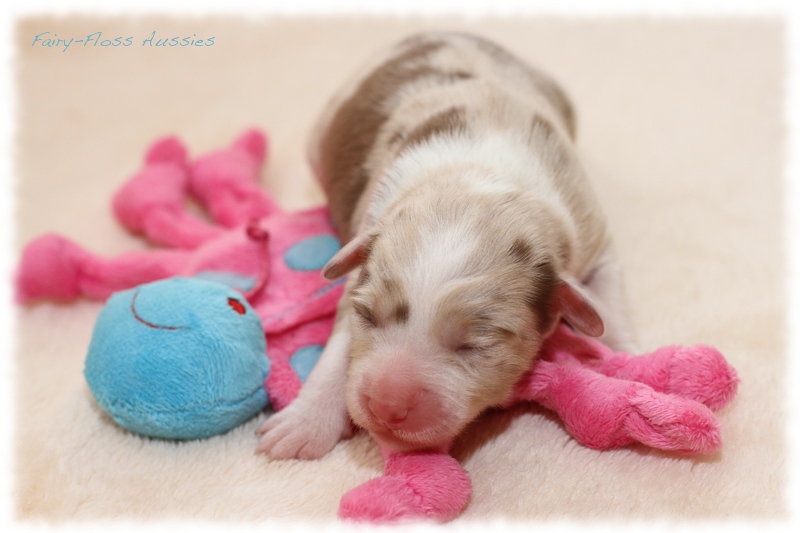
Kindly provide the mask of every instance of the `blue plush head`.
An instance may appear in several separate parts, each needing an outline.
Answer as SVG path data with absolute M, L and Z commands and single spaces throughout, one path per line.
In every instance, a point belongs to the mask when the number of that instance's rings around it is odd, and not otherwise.
M 173 439 L 187 439 L 207 437 L 224 432 L 242 423 L 265 407 L 268 402 L 263 383 L 269 372 L 265 336 L 260 319 L 241 294 L 219 283 L 187 278 L 171 278 L 114 294 L 101 312 L 96 323 L 85 364 L 85 376 L 96 401 L 120 425 L 132 431 L 149 436 Z

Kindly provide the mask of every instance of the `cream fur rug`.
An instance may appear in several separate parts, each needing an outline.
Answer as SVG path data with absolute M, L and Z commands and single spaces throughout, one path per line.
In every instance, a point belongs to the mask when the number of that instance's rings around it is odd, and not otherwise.
M 724 423 L 724 451 L 712 457 L 685 458 L 640 447 L 601 452 L 578 446 L 555 417 L 534 405 L 486 415 L 471 427 L 455 452 L 472 476 L 475 494 L 457 524 L 486 520 L 606 519 L 729 520 L 786 517 L 784 424 L 786 287 L 782 169 L 786 131 L 782 120 L 785 70 L 784 28 L 779 20 L 519 19 L 512 20 L 270 19 L 28 18 L 16 25 L 16 83 L 18 98 L 15 161 L 17 211 L 15 252 L 41 232 L 57 230 L 99 253 L 114 254 L 144 246 L 114 223 L 109 200 L 120 183 L 137 170 L 146 147 L 156 136 L 177 132 L 195 154 L 227 144 L 244 126 L 257 125 L 271 134 L 273 151 L 262 181 L 289 209 L 317 205 L 323 199 L 304 164 L 303 145 L 313 119 L 345 77 L 378 47 L 422 28 L 456 28 L 485 34 L 553 74 L 571 94 L 578 112 L 579 144 L 596 167 L 595 186 L 606 208 L 626 272 L 627 292 L 640 343 L 645 350 L 671 343 L 710 343 L 721 349 L 743 378 L 738 398 L 719 415 Z M 56 521 L 181 519 L 251 521 L 278 519 L 334 521 L 341 494 L 380 473 L 382 465 L 376 446 L 363 434 L 339 444 L 329 456 L 315 462 L 274 462 L 253 453 L 263 415 L 218 438 L 177 444 L 140 438 L 118 428 L 96 406 L 81 375 L 85 352 L 101 303 L 82 301 L 68 305 L 42 304 L 18 310 L 16 335 L 15 506 L 17 519 Z M 129 48 L 71 47 L 65 51 L 30 45 L 42 31 L 77 40 L 99 30 L 105 38 L 134 36 Z M 216 37 L 212 48 L 149 49 L 138 45 L 155 31 L 158 37 Z

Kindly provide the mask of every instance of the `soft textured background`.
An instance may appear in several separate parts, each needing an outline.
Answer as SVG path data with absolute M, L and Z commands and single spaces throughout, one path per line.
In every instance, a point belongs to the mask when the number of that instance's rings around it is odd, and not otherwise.
M 596 168 L 596 189 L 607 210 L 627 276 L 627 293 L 641 346 L 648 350 L 667 343 L 707 343 L 719 346 L 743 377 L 738 398 L 719 415 L 724 423 L 724 450 L 713 457 L 687 458 L 639 447 L 599 453 L 576 444 L 555 417 L 533 405 L 486 415 L 471 427 L 455 451 L 473 478 L 474 496 L 459 522 L 500 518 L 534 520 L 561 518 L 757 519 L 785 517 L 784 377 L 786 368 L 782 171 L 785 131 L 782 119 L 785 71 L 784 28 L 780 20 L 716 19 L 509 19 L 455 20 L 389 19 L 79 18 L 28 18 L 17 24 L 16 236 L 15 251 L 41 232 L 57 230 L 99 253 L 112 254 L 145 246 L 114 223 L 108 204 L 114 191 L 138 166 L 145 149 L 154 138 L 169 132 L 181 135 L 195 154 L 227 144 L 244 126 L 257 125 L 271 133 L 273 151 L 262 181 L 288 208 L 319 204 L 323 200 L 304 163 L 303 146 L 312 121 L 340 82 L 378 47 L 422 28 L 460 28 L 486 35 L 553 74 L 573 98 L 579 117 L 579 144 Z M 382 464 L 376 447 L 364 434 L 338 445 L 328 457 L 314 462 L 273 462 L 254 454 L 261 416 L 223 436 L 179 444 L 143 439 L 117 428 L 94 404 L 82 376 L 83 358 L 101 303 L 83 301 L 67 305 L 41 304 L 18 310 L 16 344 L 15 504 L 18 519 L 78 520 L 82 519 L 334 519 L 341 494 L 380 473 Z M 66 52 L 31 45 L 34 35 L 47 31 L 69 40 L 102 30 L 104 38 L 135 37 L 130 48 L 84 48 L 74 43 Z M 158 37 L 216 37 L 211 48 L 147 49 L 139 44 L 155 30 Z

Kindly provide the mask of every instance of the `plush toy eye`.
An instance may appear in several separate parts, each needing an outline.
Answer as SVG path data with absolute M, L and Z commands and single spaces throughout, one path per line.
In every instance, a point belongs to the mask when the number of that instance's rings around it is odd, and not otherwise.
M 246 313 L 246 309 L 242 303 L 237 300 L 233 298 L 228 298 L 228 303 L 231 308 L 240 315 L 244 315 Z

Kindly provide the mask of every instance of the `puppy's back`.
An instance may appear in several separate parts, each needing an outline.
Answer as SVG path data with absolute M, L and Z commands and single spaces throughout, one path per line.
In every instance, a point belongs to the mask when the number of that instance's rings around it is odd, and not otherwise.
M 365 212 L 367 200 L 381 174 L 401 152 L 421 143 L 432 136 L 456 132 L 466 134 L 496 130 L 514 132 L 531 143 L 556 143 L 561 138 L 568 141 L 574 137 L 575 121 L 571 104 L 559 87 L 551 79 L 491 42 L 468 34 L 436 32 L 416 35 L 402 41 L 368 65 L 331 103 L 317 125 L 309 146 L 309 161 L 328 197 L 333 219 L 344 239 L 350 239 Z M 564 160 L 559 147 L 546 152 Z

